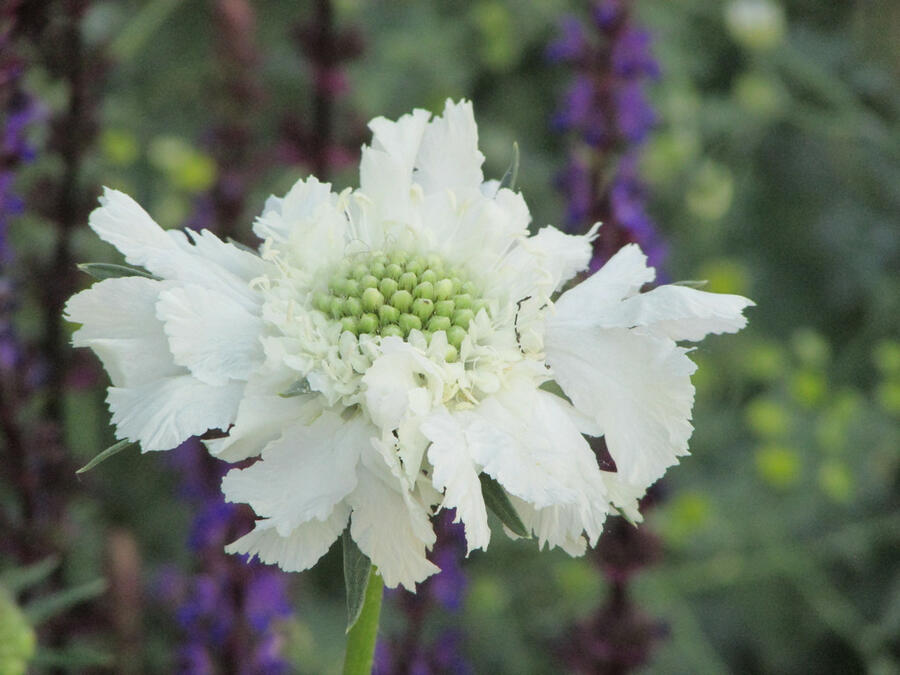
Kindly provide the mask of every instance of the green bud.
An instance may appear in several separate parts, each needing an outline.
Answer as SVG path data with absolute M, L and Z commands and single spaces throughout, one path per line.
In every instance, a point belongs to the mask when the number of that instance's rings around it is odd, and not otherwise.
M 399 326 L 395 324 L 391 324 L 384 326 L 381 330 L 381 335 L 384 337 L 394 336 L 399 337 L 405 337 L 403 330 Z
M 331 302 L 330 313 L 334 319 L 340 319 L 343 315 L 343 299 L 336 297 L 332 297 Z
M 348 331 L 356 334 L 358 329 L 357 321 L 355 317 L 351 316 L 346 316 L 341 319 L 341 323 L 342 331 Z
M 425 269 L 419 276 L 420 281 L 424 282 L 428 282 L 433 284 L 437 282 L 438 276 L 436 272 L 432 269 Z
M 396 323 L 400 315 L 400 311 L 394 306 L 386 304 L 378 308 L 378 313 L 380 321 L 382 327 L 386 326 L 390 324 Z
M 474 316 L 474 315 L 471 309 L 458 309 L 453 312 L 452 319 L 453 324 L 467 330 Z
M 452 314 L 455 308 L 454 302 L 451 300 L 441 300 L 436 302 L 434 311 L 436 315 L 440 316 L 444 316 L 449 318 Z
M 463 293 L 471 295 L 477 295 L 477 289 L 474 283 L 470 281 L 465 281 L 462 285 L 461 289 Z
M 434 311 L 434 304 L 430 299 L 422 298 L 418 298 L 413 303 L 412 308 L 412 312 L 417 316 L 424 321 L 430 318 Z
M 400 288 L 407 291 L 412 291 L 418 283 L 418 279 L 415 273 L 409 272 L 404 272 L 400 277 L 398 281 Z
M 358 297 L 349 297 L 344 300 L 343 312 L 345 316 L 359 317 L 362 313 L 362 304 Z
M 387 277 L 382 279 L 379 285 L 379 289 L 385 298 L 389 298 L 398 290 L 399 286 L 396 280 L 389 277 Z
M 380 278 L 384 276 L 386 268 L 386 263 L 381 260 L 376 260 L 370 264 L 369 268 L 371 274 L 378 278 Z
M 405 268 L 407 272 L 415 274 L 417 276 L 423 272 L 425 268 L 425 261 L 421 256 L 417 256 L 405 264 Z
M 395 263 L 391 263 L 386 266 L 385 271 L 385 275 L 390 278 L 396 280 L 403 274 L 403 270 L 401 266 Z
M 452 345 L 448 345 L 445 355 L 445 362 L 452 363 L 457 361 L 459 357 L 458 351 L 456 347 Z
M 439 255 L 435 254 L 431 254 L 426 257 L 427 267 L 434 271 L 437 275 L 441 275 L 443 273 L 444 265 L 443 259 Z
M 359 280 L 369 272 L 369 269 L 367 265 L 361 262 L 360 262 L 353 265 L 351 269 L 351 274 L 354 279 Z
M 413 293 L 416 298 L 423 298 L 431 300 L 434 298 L 434 285 L 430 282 L 425 281 L 418 284 L 414 289 Z
M 360 334 L 371 334 L 375 333 L 379 326 L 379 321 L 377 316 L 372 313 L 366 313 L 357 321 L 357 328 Z
M 377 277 L 371 274 L 365 274 L 359 281 L 359 286 L 362 291 L 364 291 L 369 288 L 377 288 L 379 281 Z
M 401 266 L 405 265 L 410 256 L 404 251 L 395 251 L 390 254 L 390 259 L 391 263 Z
M 390 304 L 397 308 L 401 312 L 406 312 L 411 306 L 414 298 L 408 290 L 399 290 L 393 294 L 390 299 Z
M 362 295 L 362 307 L 368 312 L 372 312 L 376 311 L 384 304 L 385 298 L 383 294 L 376 288 L 367 288 Z
M 444 278 L 435 283 L 435 298 L 438 300 L 446 300 L 450 298 L 453 293 L 453 283 L 451 279 Z
M 451 322 L 449 318 L 444 316 L 432 316 L 427 325 L 427 329 L 432 332 L 445 331 L 451 327 Z
M 420 330 L 422 326 L 422 320 L 417 316 L 409 313 L 405 313 L 400 316 L 398 324 L 403 331 L 404 335 L 408 335 L 412 329 Z
M 455 325 L 446 330 L 447 338 L 449 343 L 457 348 L 461 346 L 463 340 L 467 334 L 466 330 L 458 325 Z
M 469 309 L 472 307 L 473 299 L 471 295 L 465 293 L 457 295 L 453 298 L 456 308 L 461 309 Z
M 359 296 L 360 290 L 359 283 L 354 279 L 345 279 L 342 285 L 342 294 L 349 296 Z
M 330 312 L 332 296 L 327 293 L 319 291 L 314 294 L 313 299 L 313 304 L 316 309 L 326 314 Z
M 476 316 L 481 310 L 488 311 L 488 301 L 480 299 L 473 302 L 472 310 Z
M 449 278 L 453 284 L 453 294 L 456 295 L 460 293 L 462 287 L 462 283 L 459 277 L 454 275 Z

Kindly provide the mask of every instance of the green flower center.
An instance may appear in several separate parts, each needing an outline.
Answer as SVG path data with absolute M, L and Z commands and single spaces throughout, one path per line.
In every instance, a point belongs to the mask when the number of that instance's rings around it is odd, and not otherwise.
M 388 254 L 378 252 L 359 255 L 341 264 L 324 287 L 313 293 L 314 307 L 340 323 L 343 330 L 359 335 L 366 334 L 407 338 L 412 330 L 421 330 L 428 341 L 434 332 L 445 331 L 449 344 L 447 361 L 456 360 L 460 346 L 475 315 L 487 305 L 474 284 L 459 269 L 447 268 L 439 256 L 410 255 L 401 250 Z

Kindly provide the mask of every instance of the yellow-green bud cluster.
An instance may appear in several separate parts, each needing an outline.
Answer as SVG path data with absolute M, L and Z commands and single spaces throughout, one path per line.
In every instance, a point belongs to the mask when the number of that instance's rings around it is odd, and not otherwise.
M 326 287 L 314 292 L 313 301 L 315 308 L 340 323 L 343 330 L 356 334 L 407 337 L 413 329 L 422 331 L 428 340 L 434 332 L 445 330 L 449 344 L 448 360 L 454 360 L 471 322 L 480 309 L 488 307 L 475 285 L 458 270 L 446 268 L 439 256 L 410 255 L 400 250 L 388 254 L 379 252 L 355 257 L 343 263 L 330 279 Z

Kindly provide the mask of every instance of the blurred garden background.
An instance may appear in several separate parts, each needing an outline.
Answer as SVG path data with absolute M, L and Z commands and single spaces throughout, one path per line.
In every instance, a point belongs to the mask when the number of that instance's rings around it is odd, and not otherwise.
M 709 339 L 691 355 L 699 363 L 692 452 L 645 499 L 645 524 L 636 529 L 614 517 L 597 550 L 578 560 L 495 534 L 490 551 L 466 559 L 445 513 L 434 558 L 445 571 L 412 594 L 388 592 L 376 665 L 380 673 L 899 673 L 900 667 L 900 6 L 895 0 L 599 0 L 483 0 L 455 3 L 432 0 L 3 0 L 0 44 L 0 673 L 38 672 L 340 673 L 345 613 L 339 545 L 312 571 L 294 576 L 224 555 L 222 546 L 250 528 L 250 514 L 221 500 L 217 487 L 223 468 L 192 441 L 170 453 L 125 452 L 79 478 L 74 471 L 114 441 L 104 401 L 107 379 L 93 356 L 68 347 L 72 327 L 61 319 L 63 300 L 92 281 L 75 263 L 119 259 L 85 227 L 103 184 L 134 195 L 163 226 L 205 228 L 254 246 L 249 226 L 267 198 L 311 172 L 342 187 L 356 185 L 359 146 L 368 139 L 365 121 L 422 107 L 439 112 L 446 97 L 473 99 L 488 177 L 503 177 L 517 143 L 522 155 L 518 180 L 538 227 L 551 222 L 576 233 L 603 219 L 597 265 L 628 240 L 641 243 L 666 280 L 708 280 L 707 290 L 747 295 L 758 303 L 741 335 Z

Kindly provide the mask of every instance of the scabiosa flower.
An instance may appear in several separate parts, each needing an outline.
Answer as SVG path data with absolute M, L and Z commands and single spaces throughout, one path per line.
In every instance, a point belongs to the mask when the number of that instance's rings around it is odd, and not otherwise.
M 81 325 L 73 344 L 94 348 L 111 377 L 108 401 L 118 438 L 139 442 L 144 451 L 163 450 L 213 428 L 228 434 L 206 443 L 212 454 L 231 463 L 259 456 L 255 464 L 228 472 L 221 485 L 228 500 L 248 503 L 260 518 L 253 530 L 228 548 L 296 572 L 313 565 L 348 525 L 351 536 L 388 585 L 411 588 L 438 570 L 425 553 L 436 541 L 430 518 L 437 509 L 455 508 L 470 550 L 487 547 L 490 538 L 482 479 L 502 485 L 526 527 L 544 544 L 578 555 L 598 539 L 607 513 L 616 508 L 638 519 L 637 498 L 687 451 L 694 391 L 689 378 L 695 367 L 677 342 L 741 329 L 749 299 L 672 285 L 639 292 L 655 276 L 637 245 L 626 246 L 593 276 L 557 295 L 589 263 L 596 226 L 587 235 L 571 236 L 549 226 L 529 236 L 529 211 L 521 195 L 483 178 L 471 103 L 448 103 L 441 118 L 420 109 L 393 122 L 380 117 L 369 123 L 375 138 L 362 152 L 360 188 L 336 194 L 313 177 L 297 183 L 284 198 L 270 198 L 253 229 L 264 241 L 258 253 L 223 242 L 210 232 L 165 232 L 127 195 L 108 189 L 89 225 L 148 275 L 106 279 L 70 299 L 66 317 Z M 602 471 L 584 435 L 604 436 L 618 471 Z

